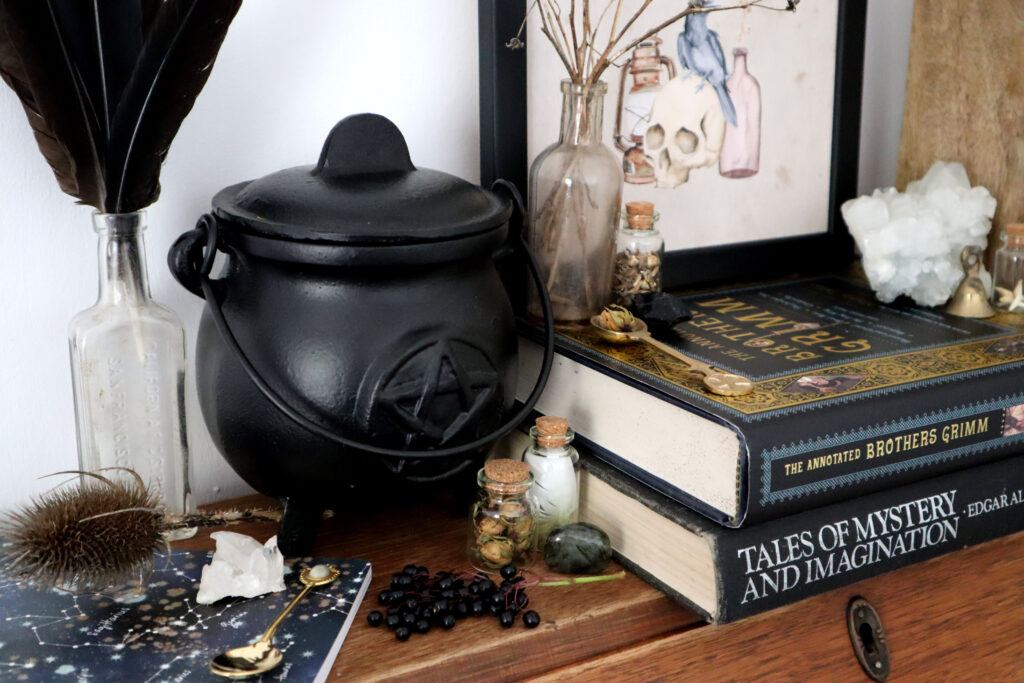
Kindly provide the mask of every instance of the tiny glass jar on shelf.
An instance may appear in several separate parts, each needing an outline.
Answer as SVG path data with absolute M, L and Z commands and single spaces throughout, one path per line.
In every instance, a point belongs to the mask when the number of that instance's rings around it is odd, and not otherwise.
M 653 203 L 636 201 L 626 203 L 626 210 L 622 215 L 622 225 L 616 236 L 616 253 L 614 277 L 614 302 L 626 306 L 632 303 L 635 296 L 646 293 L 659 292 L 662 288 L 662 266 L 665 251 L 663 236 L 654 226 L 660 216 L 655 212 Z
M 1024 312 L 1024 251 L 1024 223 L 1012 223 L 1007 225 L 1002 232 L 1002 245 L 995 253 L 993 279 L 993 302 L 996 307 L 1004 311 L 1015 312 Z
M 470 563 L 479 571 L 494 572 L 510 562 L 523 569 L 531 564 L 535 530 L 533 510 L 527 495 L 535 479 L 527 463 L 508 459 L 498 459 L 487 462 L 477 475 L 480 489 L 471 509 L 468 547 Z
M 535 548 L 542 550 L 552 528 L 578 521 L 580 465 L 578 452 L 570 445 L 575 436 L 566 419 L 552 416 L 538 417 L 530 432 L 533 443 L 523 452 L 523 459 L 529 466 L 535 478 L 535 484 L 530 490 L 528 498 L 533 510 L 535 526 Z

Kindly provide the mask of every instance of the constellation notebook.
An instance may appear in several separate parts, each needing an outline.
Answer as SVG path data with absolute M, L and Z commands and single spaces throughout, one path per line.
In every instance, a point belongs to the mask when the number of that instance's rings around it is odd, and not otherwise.
M 295 608 L 278 630 L 274 642 L 285 656 L 279 668 L 248 681 L 325 681 L 372 578 L 370 563 L 360 560 L 314 559 L 286 560 L 285 591 L 251 599 L 229 598 L 208 606 L 194 603 L 202 568 L 213 555 L 202 551 L 173 551 L 169 563 L 165 554 L 158 554 L 144 594 L 80 594 L 34 589 L 0 574 L 0 681 L 97 681 L 140 682 L 224 681 L 206 669 L 212 658 L 225 650 L 255 641 L 303 586 L 298 579 L 299 568 L 323 562 L 337 566 L 343 574 L 331 585 L 312 590 Z

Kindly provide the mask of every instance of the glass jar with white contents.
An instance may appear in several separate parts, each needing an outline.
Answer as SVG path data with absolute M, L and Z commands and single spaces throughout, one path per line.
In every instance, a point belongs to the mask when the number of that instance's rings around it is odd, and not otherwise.
M 542 549 L 551 530 L 558 526 L 578 521 L 579 511 L 579 489 L 580 473 L 579 454 L 571 444 L 574 434 L 566 419 L 553 416 L 538 417 L 530 431 L 533 442 L 523 453 L 523 457 L 534 476 L 534 484 L 528 494 L 534 516 L 536 548 Z

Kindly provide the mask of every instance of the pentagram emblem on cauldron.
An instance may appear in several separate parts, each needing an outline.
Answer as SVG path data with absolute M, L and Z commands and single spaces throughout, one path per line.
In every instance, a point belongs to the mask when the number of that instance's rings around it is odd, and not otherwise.
M 474 425 L 485 416 L 499 414 L 501 406 L 500 376 L 483 352 L 468 343 L 452 340 L 441 340 L 420 347 L 400 359 L 391 371 L 384 374 L 375 397 L 372 423 L 375 432 L 402 437 L 406 448 L 444 445 L 464 432 L 475 435 Z

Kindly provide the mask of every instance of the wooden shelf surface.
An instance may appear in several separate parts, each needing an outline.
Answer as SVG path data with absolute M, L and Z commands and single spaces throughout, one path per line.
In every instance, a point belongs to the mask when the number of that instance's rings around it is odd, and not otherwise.
M 971 680 L 1024 682 L 1024 532 L 868 580 L 731 625 L 712 627 L 632 574 L 621 580 L 579 586 L 529 588 L 530 606 L 542 615 L 541 626 L 527 631 L 518 620 L 512 629 L 503 629 L 493 617 L 462 619 L 452 631 L 434 630 L 401 643 L 385 628 L 369 628 L 364 615 L 377 607 L 376 594 L 388 585 L 390 575 L 410 563 L 429 566 L 431 571 L 469 569 L 465 556 L 467 517 L 447 498 L 438 498 L 388 510 L 341 514 L 324 522 L 315 550 L 315 555 L 369 559 L 373 565 L 374 580 L 332 671 L 331 681 L 513 681 L 623 681 L 678 680 L 867 681 L 854 657 L 845 626 L 845 607 L 854 594 L 867 598 L 878 611 L 888 636 L 892 661 L 890 681 Z M 263 541 L 276 531 L 272 523 L 250 523 L 230 528 Z M 179 548 L 212 549 L 211 530 L 201 530 L 195 538 L 174 544 Z M 274 504 L 268 499 L 255 496 L 211 507 L 242 507 Z

